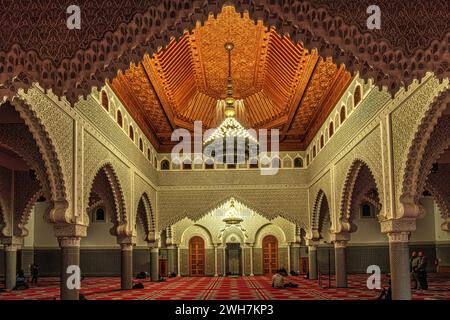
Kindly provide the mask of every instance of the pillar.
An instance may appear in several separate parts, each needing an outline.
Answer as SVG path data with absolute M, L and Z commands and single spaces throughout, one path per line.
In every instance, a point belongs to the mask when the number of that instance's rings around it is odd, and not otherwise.
M 391 280 L 392 296 L 393 300 L 411 300 L 411 286 L 410 281 L 409 258 L 409 232 L 388 232 L 389 244 L 390 270 L 391 274 Z
M 4 260 L 5 284 L 5 288 L 9 290 L 13 289 L 15 285 L 16 281 L 17 261 L 17 252 L 18 246 L 14 244 L 5 244 L 4 247 Z
M 287 271 L 290 276 L 291 270 L 291 245 L 289 242 L 287 245 Z
M 250 276 L 254 277 L 254 269 L 253 262 L 254 256 L 253 249 L 254 245 L 252 244 L 250 244 Z
M 80 255 L 80 246 L 81 238 L 76 236 L 70 237 L 62 237 L 58 238 L 61 251 L 61 259 L 60 296 L 61 300 L 79 300 L 79 292 L 81 284 Z
M 314 280 L 316 280 L 318 276 L 317 271 L 317 244 L 315 243 L 311 243 L 313 244 L 308 244 L 308 262 L 309 266 L 308 267 L 309 275 L 309 279 Z
M 151 277 L 151 281 L 158 281 L 160 277 L 159 276 L 159 248 L 156 246 L 152 246 L 150 249 L 150 253 Z
M 177 276 L 180 277 L 181 277 L 181 250 L 179 245 L 178 244 L 177 251 Z
M 226 268 L 227 270 L 226 263 L 226 244 L 224 244 L 223 251 L 223 276 L 226 276 Z
M 218 255 L 217 244 L 215 244 L 214 247 L 214 276 L 217 277 L 218 275 Z
M 169 274 L 174 273 L 176 274 L 177 270 L 177 262 L 176 264 L 177 256 L 177 248 L 175 245 L 171 245 L 167 247 L 168 256 L 167 254 L 168 262 L 168 272 Z
M 121 243 L 121 289 L 124 290 L 128 290 L 132 289 L 133 269 L 133 264 L 132 257 L 133 253 L 132 249 L 133 245 L 132 243 Z
M 300 250 L 300 244 L 298 243 L 292 243 L 290 247 L 291 263 L 291 270 L 292 270 L 300 274 Z
M 244 244 L 242 247 L 241 253 L 242 251 L 242 276 L 245 276 L 245 251 L 246 247 Z
M 346 258 L 346 251 L 347 241 L 343 240 L 336 240 L 338 241 L 334 241 L 335 255 L 335 275 L 336 287 L 339 288 L 344 288 L 348 286 L 347 281 Z

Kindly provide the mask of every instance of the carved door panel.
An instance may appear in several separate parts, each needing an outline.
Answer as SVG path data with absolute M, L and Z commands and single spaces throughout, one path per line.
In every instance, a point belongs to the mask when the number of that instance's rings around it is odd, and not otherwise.
M 263 240 L 263 266 L 264 274 L 269 275 L 271 275 L 275 273 L 275 272 L 278 268 L 278 243 L 277 239 L 273 236 L 269 235 L 270 236 L 266 236 Z
M 190 276 L 204 276 L 205 272 L 205 249 L 204 240 L 200 237 L 196 236 L 191 238 L 189 244 L 189 249 L 190 271 Z

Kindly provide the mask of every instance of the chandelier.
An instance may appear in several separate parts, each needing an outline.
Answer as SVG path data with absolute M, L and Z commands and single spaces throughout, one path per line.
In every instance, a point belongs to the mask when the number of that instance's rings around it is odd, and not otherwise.
M 235 100 L 233 97 L 233 90 L 231 70 L 231 52 L 234 47 L 234 43 L 226 43 L 225 48 L 228 52 L 228 73 L 225 103 L 225 119 L 220 125 L 204 142 L 204 153 L 209 154 L 214 158 L 228 164 L 234 164 L 243 163 L 249 159 L 250 154 L 257 156 L 258 149 L 258 143 L 255 137 L 250 134 L 236 119 Z
M 240 224 L 243 220 L 240 216 L 236 208 L 235 207 L 234 201 L 235 200 L 231 199 L 230 207 L 225 214 L 226 216 L 222 221 L 229 225 L 235 225 Z

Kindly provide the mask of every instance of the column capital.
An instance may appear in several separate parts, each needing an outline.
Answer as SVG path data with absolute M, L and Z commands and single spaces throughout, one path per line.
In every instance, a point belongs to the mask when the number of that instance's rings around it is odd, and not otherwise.
M 404 232 L 411 232 L 416 230 L 416 218 L 405 218 L 401 219 L 388 219 L 380 221 L 381 231 L 383 233 L 387 233 L 387 234 L 391 233 Z
M 80 247 L 81 239 L 81 237 L 71 236 L 67 237 L 58 237 L 59 246 L 62 248 L 72 247 L 77 248 L 75 247 Z
M 310 247 L 317 247 L 319 245 L 319 241 L 318 240 L 308 239 L 306 241 L 307 246 Z
M 409 241 L 410 232 L 390 232 L 388 233 L 387 234 L 389 239 L 389 243 L 408 243 Z
M 122 246 L 123 245 L 131 245 L 131 246 L 135 244 L 136 242 L 136 237 L 134 236 L 117 236 L 117 243 Z
M 54 231 L 55 235 L 57 238 L 68 237 L 86 237 L 87 235 L 87 225 L 75 224 L 65 224 L 59 223 L 54 225 Z
M 345 248 L 347 244 L 347 243 L 350 239 L 350 234 L 347 232 L 342 232 L 338 233 L 333 233 L 331 236 L 331 240 L 334 244 L 335 248 Z
M 147 245 L 149 249 L 158 248 L 158 242 L 156 241 L 149 241 L 148 240 Z
M 159 254 L 159 247 L 151 247 L 150 250 L 151 253 L 154 253 Z
M 14 236 L 10 237 L 5 237 L 1 238 L 1 242 L 5 247 L 5 251 L 7 247 L 13 247 L 17 248 L 14 250 L 16 250 L 22 246 L 23 246 L 24 240 L 24 238 L 23 237 L 19 237 Z

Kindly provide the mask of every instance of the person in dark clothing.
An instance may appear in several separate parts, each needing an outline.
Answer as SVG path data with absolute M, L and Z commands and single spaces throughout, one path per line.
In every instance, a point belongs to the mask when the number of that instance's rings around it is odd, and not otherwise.
M 17 275 L 16 280 L 16 284 L 13 290 L 21 290 L 28 289 L 29 287 L 27 283 L 26 284 L 26 279 L 23 270 L 20 270 Z
M 412 289 L 417 289 L 418 282 L 417 277 L 417 273 L 416 268 L 418 260 L 417 253 L 418 252 L 414 251 L 411 253 L 410 260 L 410 272 Z
M 378 300 L 392 300 L 391 279 L 388 283 L 388 288 L 383 288 L 381 293 L 379 297 L 378 296 Z
M 36 264 L 32 264 L 31 271 L 31 277 L 32 275 L 31 283 L 33 283 L 37 284 L 39 273 L 39 266 Z
M 418 255 L 417 270 L 418 279 L 419 285 L 419 290 L 428 290 L 427 271 L 426 272 L 427 266 L 427 259 L 423 251 L 419 251 Z

